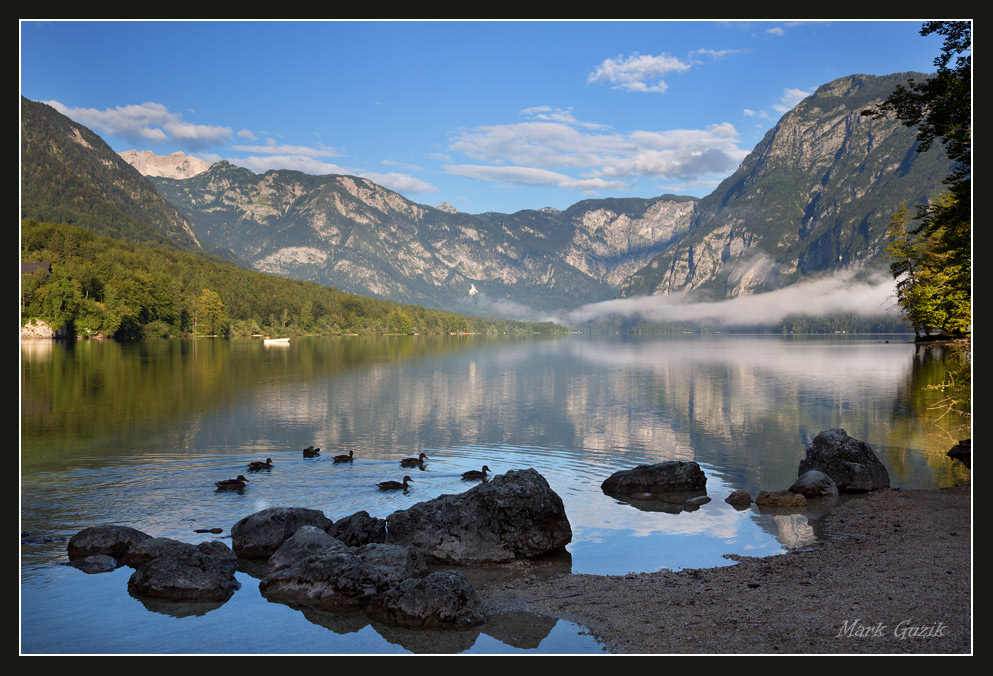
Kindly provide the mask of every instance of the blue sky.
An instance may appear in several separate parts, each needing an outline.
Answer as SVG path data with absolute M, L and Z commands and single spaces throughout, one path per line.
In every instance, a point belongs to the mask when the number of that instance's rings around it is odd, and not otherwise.
M 269 22 L 79 21 L 20 21 L 21 95 L 48 103 L 99 134 L 116 151 L 134 149 L 166 154 L 179 150 L 212 161 L 224 159 L 259 173 L 279 167 L 319 174 L 352 174 L 366 177 L 424 205 L 447 202 L 469 213 L 570 206 L 581 199 L 676 194 L 703 197 L 727 177 L 786 111 L 825 82 L 854 73 L 880 75 L 905 71 L 931 72 L 942 37 L 919 35 L 922 20 L 856 21 L 558 21 L 554 22 L 362 21 Z

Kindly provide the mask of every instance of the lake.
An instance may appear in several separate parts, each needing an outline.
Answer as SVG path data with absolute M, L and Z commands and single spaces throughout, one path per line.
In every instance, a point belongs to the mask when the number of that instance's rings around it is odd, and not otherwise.
M 731 508 L 723 499 L 733 490 L 782 490 L 792 485 L 807 444 L 823 429 L 840 428 L 870 444 L 888 469 L 893 487 L 916 489 L 968 484 L 969 470 L 944 456 L 957 437 L 957 421 L 930 408 L 940 395 L 923 388 L 944 380 L 947 358 L 944 348 L 915 349 L 910 336 L 763 336 L 593 337 L 573 335 L 548 339 L 474 336 L 294 339 L 286 346 L 266 346 L 259 340 L 168 340 L 123 344 L 107 341 L 21 342 L 21 529 L 29 538 L 21 547 L 21 652 L 44 654 L 178 654 L 597 653 L 603 649 L 580 627 L 555 618 L 499 615 L 475 632 L 414 632 L 370 624 L 362 614 L 305 612 L 264 600 L 252 571 L 236 573 L 242 586 L 227 602 L 208 606 L 161 603 L 128 595 L 130 568 L 90 575 L 64 564 L 67 538 L 87 526 L 111 522 L 195 544 L 213 537 L 230 544 L 229 528 L 244 516 L 274 505 L 320 509 L 334 521 L 363 509 L 378 518 L 442 494 L 470 489 L 460 474 L 485 464 L 495 473 L 534 467 L 563 499 L 574 539 L 553 565 L 556 572 L 609 574 L 733 565 L 723 554 L 770 555 L 817 540 L 822 509 L 788 515 Z M 619 500 L 603 494 L 599 484 L 614 471 L 667 460 L 696 460 L 705 471 L 710 502 L 693 511 L 665 511 L 659 504 Z M 245 473 L 247 462 L 272 458 L 273 468 L 253 474 L 244 491 L 216 491 L 213 482 Z M 383 493 L 376 482 L 413 478 L 407 492 Z M 401 470 L 399 458 L 427 454 L 423 470 Z M 330 456 L 351 451 L 355 462 L 335 465 Z M 303 447 L 321 447 L 319 458 L 302 458 Z M 196 528 L 222 527 L 222 535 L 193 533 Z

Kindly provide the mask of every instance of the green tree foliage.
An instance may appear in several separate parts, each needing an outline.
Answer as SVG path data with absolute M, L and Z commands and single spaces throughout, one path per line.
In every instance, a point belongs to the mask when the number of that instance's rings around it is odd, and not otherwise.
M 939 137 L 942 141 L 946 154 L 954 163 L 952 172 L 944 179 L 949 190 L 939 198 L 917 208 L 918 226 L 909 229 L 905 209 L 895 214 L 890 233 L 895 239 L 888 249 L 893 274 L 898 280 L 898 301 L 917 331 L 956 335 L 970 334 L 971 328 L 971 231 L 972 227 L 971 212 L 971 21 L 928 21 L 921 28 L 921 35 L 939 34 L 945 38 L 940 54 L 934 61 L 938 73 L 920 82 L 910 81 L 907 87 L 898 86 L 879 108 L 863 111 L 864 115 L 880 117 L 894 113 L 907 127 L 917 126 L 918 152 L 926 152 Z
M 329 335 L 418 334 L 476 333 L 549 334 L 565 332 L 565 328 L 554 324 L 484 319 L 345 293 L 337 289 L 248 270 L 191 253 L 108 238 L 68 224 L 39 223 L 28 218 L 21 225 L 21 260 L 51 263 L 52 275 L 28 274 L 21 281 L 22 322 L 36 317 L 57 328 L 66 326 L 83 336 L 106 335 L 120 340 L 163 335 L 250 335 L 262 332 L 280 336 L 291 330 Z

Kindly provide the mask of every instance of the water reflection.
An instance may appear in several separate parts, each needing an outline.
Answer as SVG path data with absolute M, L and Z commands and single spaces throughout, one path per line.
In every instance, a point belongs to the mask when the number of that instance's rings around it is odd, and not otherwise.
M 68 345 L 38 341 L 21 343 L 21 528 L 41 538 L 65 537 L 95 523 L 114 522 L 194 544 L 216 536 L 193 531 L 220 526 L 225 534 L 243 516 L 274 505 L 320 509 L 335 521 L 361 510 L 380 518 L 421 501 L 472 487 L 460 474 L 487 464 L 495 473 L 534 466 L 562 498 L 575 535 L 556 571 L 616 574 L 670 568 L 730 565 L 724 554 L 767 555 L 816 539 L 822 506 L 780 515 L 752 506 L 741 511 L 723 502 L 733 490 L 782 490 L 793 484 L 806 444 L 821 430 L 840 427 L 873 445 L 898 488 L 924 488 L 969 483 L 969 469 L 946 458 L 948 430 L 930 408 L 939 395 L 924 388 L 947 377 L 947 354 L 874 338 L 691 337 L 684 339 L 573 338 L 508 340 L 473 337 L 299 339 L 276 351 L 258 341 L 171 340 L 129 344 L 89 341 Z M 705 469 L 710 502 L 692 510 L 603 495 L 599 484 L 614 471 L 668 460 L 695 460 Z M 24 547 L 21 585 L 52 588 L 48 567 L 64 558 L 64 543 Z M 245 472 L 247 463 L 271 456 L 273 468 L 252 474 L 243 491 L 215 491 L 215 482 Z M 408 474 L 414 479 L 407 492 L 379 492 L 376 483 Z M 229 617 L 244 601 L 242 592 L 223 608 L 206 615 Z M 401 468 L 400 460 L 424 452 L 429 457 L 421 468 Z M 323 457 L 302 458 L 301 448 L 321 446 Z M 331 456 L 351 451 L 355 461 L 335 464 Z M 24 610 L 33 621 L 46 612 L 29 603 Z M 507 642 L 484 631 L 478 642 Z M 364 624 L 352 633 L 377 633 Z M 267 573 L 245 570 L 249 580 Z

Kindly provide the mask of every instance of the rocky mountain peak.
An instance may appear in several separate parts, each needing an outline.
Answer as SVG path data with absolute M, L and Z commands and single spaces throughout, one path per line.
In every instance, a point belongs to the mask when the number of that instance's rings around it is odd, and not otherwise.
M 118 153 L 121 157 L 143 175 L 177 179 L 184 179 L 192 177 L 204 172 L 210 167 L 211 163 L 178 151 L 165 156 L 157 155 L 149 150 L 140 151 L 134 150 L 128 150 Z

